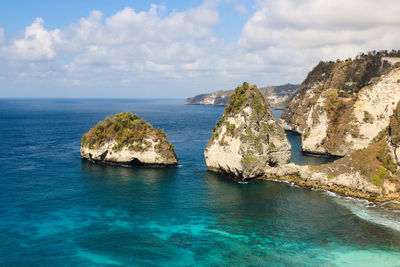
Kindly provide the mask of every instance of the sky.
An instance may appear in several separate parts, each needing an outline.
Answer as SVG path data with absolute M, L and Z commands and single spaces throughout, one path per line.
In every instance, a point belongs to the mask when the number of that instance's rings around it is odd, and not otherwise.
M 163 1 L 109 0 L 73 0 L 65 1 L 43 0 L 9 0 L 0 2 L 0 97 L 99 98 L 182 98 L 222 89 L 233 89 L 244 81 L 261 87 L 289 83 L 301 83 L 312 68 L 321 60 L 345 59 L 366 51 L 400 49 L 400 1 L 396 0 L 235 0 L 167 0 Z

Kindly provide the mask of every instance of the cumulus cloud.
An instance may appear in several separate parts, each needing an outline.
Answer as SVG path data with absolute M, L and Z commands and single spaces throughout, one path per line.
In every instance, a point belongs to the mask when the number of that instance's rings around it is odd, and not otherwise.
M 26 27 L 25 31 L 24 38 L 14 40 L 9 46 L 4 48 L 5 52 L 18 59 L 35 60 L 50 59 L 54 58 L 56 53 L 54 49 L 54 44 L 61 41 L 60 30 L 58 29 L 51 31 L 46 30 L 44 27 L 44 20 L 41 18 L 36 18 L 34 22 L 30 26 Z
M 94 10 L 86 17 L 78 19 L 65 28 L 47 30 L 43 19 L 39 18 L 25 28 L 24 35 L 5 40 L 4 30 L 0 27 L 0 56 L 4 59 L 0 65 L 5 78 L 1 82 L 25 82 L 29 84 L 93 87 L 122 87 L 131 89 L 131 96 L 148 89 L 167 86 L 174 89 L 174 96 L 190 96 L 192 90 L 197 93 L 207 90 L 232 88 L 236 84 L 245 80 L 256 83 L 260 86 L 290 82 L 301 82 L 309 70 L 321 59 L 328 60 L 353 56 L 360 52 L 371 50 L 399 48 L 400 5 L 397 0 L 356 0 L 352 1 L 302 0 L 258 0 L 254 14 L 249 15 L 243 1 L 235 0 L 207 0 L 198 7 L 179 12 L 173 11 L 166 13 L 166 6 L 152 4 L 148 10 L 140 11 L 127 7 L 110 16 L 104 16 L 101 11 Z M 241 14 L 250 17 L 241 30 L 237 29 L 241 34 L 237 43 L 226 43 L 213 32 L 221 19 L 218 9 L 218 2 L 230 3 Z M 166 90 L 163 96 L 172 95 Z
M 256 52 L 263 55 L 271 61 L 278 60 L 283 64 L 291 62 L 295 65 L 302 65 L 308 68 L 317 61 L 321 59 L 329 60 L 354 56 L 360 52 L 371 50 L 391 49 L 400 47 L 400 33 L 399 29 L 400 23 L 400 5 L 398 1 L 392 0 L 375 1 L 371 0 L 356 0 L 352 1 L 340 0 L 333 1 L 323 0 L 307 0 L 301 1 L 293 0 L 271 1 L 258 1 L 258 9 L 244 26 L 239 44 L 245 50 Z

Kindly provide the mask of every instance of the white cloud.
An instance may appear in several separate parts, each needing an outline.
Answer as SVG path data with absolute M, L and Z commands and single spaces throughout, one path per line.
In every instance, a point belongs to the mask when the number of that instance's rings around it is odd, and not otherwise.
M 352 1 L 340 0 L 333 1 L 323 0 L 306 0 L 302 1 L 288 0 L 280 1 L 258 1 L 259 8 L 246 24 L 239 42 L 240 46 L 244 49 L 262 54 L 271 59 L 277 56 L 281 58 L 281 63 L 287 63 L 300 56 L 299 64 L 307 66 L 321 59 L 333 59 L 353 56 L 362 51 L 399 48 L 400 44 L 400 2 L 393 0 L 376 1 L 372 0 L 356 0 Z
M 5 40 L 4 30 L 0 27 L 0 56 L 4 59 L 0 64 L 0 69 L 5 77 L 2 82 L 24 81 L 28 84 L 68 85 L 98 88 L 113 88 L 117 85 L 144 91 L 159 87 L 174 88 L 174 96 L 187 96 L 193 94 L 184 90 L 208 91 L 215 89 L 228 89 L 245 80 L 256 83 L 261 86 L 290 82 L 300 82 L 315 63 L 322 59 L 328 60 L 353 56 L 360 52 L 377 49 L 400 48 L 400 2 L 392 0 L 357 0 L 351 1 L 303 0 L 258 1 L 254 12 L 242 29 L 237 29 L 241 34 L 237 44 L 227 44 L 215 35 L 214 28 L 221 20 L 218 10 L 218 2 L 229 3 L 241 14 L 249 12 L 240 0 L 206 0 L 201 6 L 180 12 L 174 11 L 167 13 L 164 5 L 151 5 L 147 11 L 137 11 L 133 8 L 127 7 L 110 16 L 104 16 L 102 12 L 94 10 L 87 17 L 81 18 L 64 28 L 47 30 L 42 18 L 38 18 L 26 28 L 23 37 Z M 164 96 L 172 96 L 166 89 Z M 134 89 L 130 96 L 136 96 Z
M 51 31 L 47 31 L 44 27 L 44 22 L 42 18 L 36 18 L 34 22 L 30 26 L 26 27 L 24 37 L 25 38 L 14 40 L 10 46 L 5 47 L 5 51 L 9 53 L 19 59 L 34 60 L 51 59 L 55 57 L 56 53 L 54 49 L 55 43 L 60 42 L 61 38 L 59 29 Z

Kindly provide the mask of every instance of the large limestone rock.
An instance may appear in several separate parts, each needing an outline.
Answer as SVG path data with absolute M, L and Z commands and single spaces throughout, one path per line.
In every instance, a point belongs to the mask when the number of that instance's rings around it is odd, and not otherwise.
M 287 106 L 282 115 L 282 124 L 285 129 L 296 131 L 302 135 L 302 146 L 304 151 L 313 153 L 343 156 L 356 149 L 365 148 L 376 135 L 388 125 L 390 117 L 400 98 L 400 57 L 400 53 L 396 51 L 392 53 L 382 52 L 359 56 L 355 59 L 342 62 L 321 62 L 311 71 Z
M 290 161 L 290 144 L 287 139 L 283 128 L 275 121 L 271 108 L 256 86 L 250 86 L 246 83 L 236 89 L 224 111 L 222 118 L 217 122 L 217 126 L 214 127 L 212 137 L 209 141 L 205 150 L 205 154 L 206 164 L 209 170 L 223 173 L 239 179 L 245 179 L 257 177 L 263 175 L 267 167 L 281 165 Z
M 96 162 L 117 165 L 150 166 L 148 167 L 167 167 L 176 166 L 178 162 L 177 158 L 173 145 L 168 142 L 167 136 L 162 129 L 154 129 L 151 124 L 140 118 L 137 115 L 130 112 L 125 112 L 107 117 L 104 121 L 100 122 L 83 135 L 81 145 L 81 158 Z
M 330 164 L 326 164 L 318 166 L 298 166 L 293 164 L 289 164 L 275 168 L 267 169 L 265 173 L 265 178 L 281 180 L 292 182 L 304 186 L 315 188 L 320 188 L 337 192 L 345 195 L 377 201 L 385 202 L 391 200 L 400 201 L 400 164 L 399 160 L 400 132 L 400 101 L 393 114 L 389 119 L 390 121 L 382 131 L 372 139 L 366 148 L 353 151 L 344 157 Z

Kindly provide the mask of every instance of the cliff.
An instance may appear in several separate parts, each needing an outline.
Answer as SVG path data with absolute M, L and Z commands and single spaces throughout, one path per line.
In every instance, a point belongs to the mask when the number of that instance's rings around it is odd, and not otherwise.
M 108 164 L 142 166 L 161 167 L 176 166 L 178 162 L 177 158 L 173 145 L 168 142 L 167 136 L 162 129 L 155 129 L 148 123 L 135 114 L 128 112 L 125 112 L 107 117 L 104 121 L 100 122 L 83 135 L 81 142 L 81 158 L 96 162 L 104 163 Z
M 337 192 L 349 196 L 363 198 L 370 200 L 383 202 L 388 201 L 400 201 L 400 163 L 399 159 L 400 133 L 400 101 L 395 110 L 389 118 L 389 122 L 386 126 L 379 134 L 374 137 L 366 148 L 356 150 L 330 164 L 326 164 L 318 166 L 299 166 L 291 164 L 272 169 L 266 169 L 265 178 L 283 180 L 295 183 L 302 186 L 324 189 Z
M 356 149 L 361 149 L 366 147 L 374 137 L 388 125 L 390 116 L 400 98 L 400 59 L 398 53 L 377 52 L 359 56 L 353 60 L 349 59 L 343 62 L 320 62 L 309 74 L 296 93 L 289 102 L 281 117 L 282 124 L 285 129 L 295 131 L 301 134 L 303 150 L 307 152 L 343 156 Z
M 272 86 L 261 88 L 259 89 L 268 102 L 273 108 L 278 109 L 282 109 L 285 107 L 292 96 L 297 90 L 300 85 L 286 84 L 279 86 Z M 220 91 L 204 94 L 198 95 L 194 97 L 188 98 L 185 100 L 184 104 L 199 105 L 212 105 L 225 106 L 228 104 L 230 96 L 234 93 L 234 90 L 220 90 Z
M 270 106 L 256 86 L 251 86 L 244 82 L 242 86 L 237 87 L 224 111 L 222 117 L 217 123 L 213 130 L 212 136 L 208 143 L 204 153 L 208 169 L 214 171 L 226 174 L 234 178 L 242 180 L 262 176 L 268 166 L 278 166 L 289 162 L 290 158 L 290 145 L 283 129 L 275 120 Z

